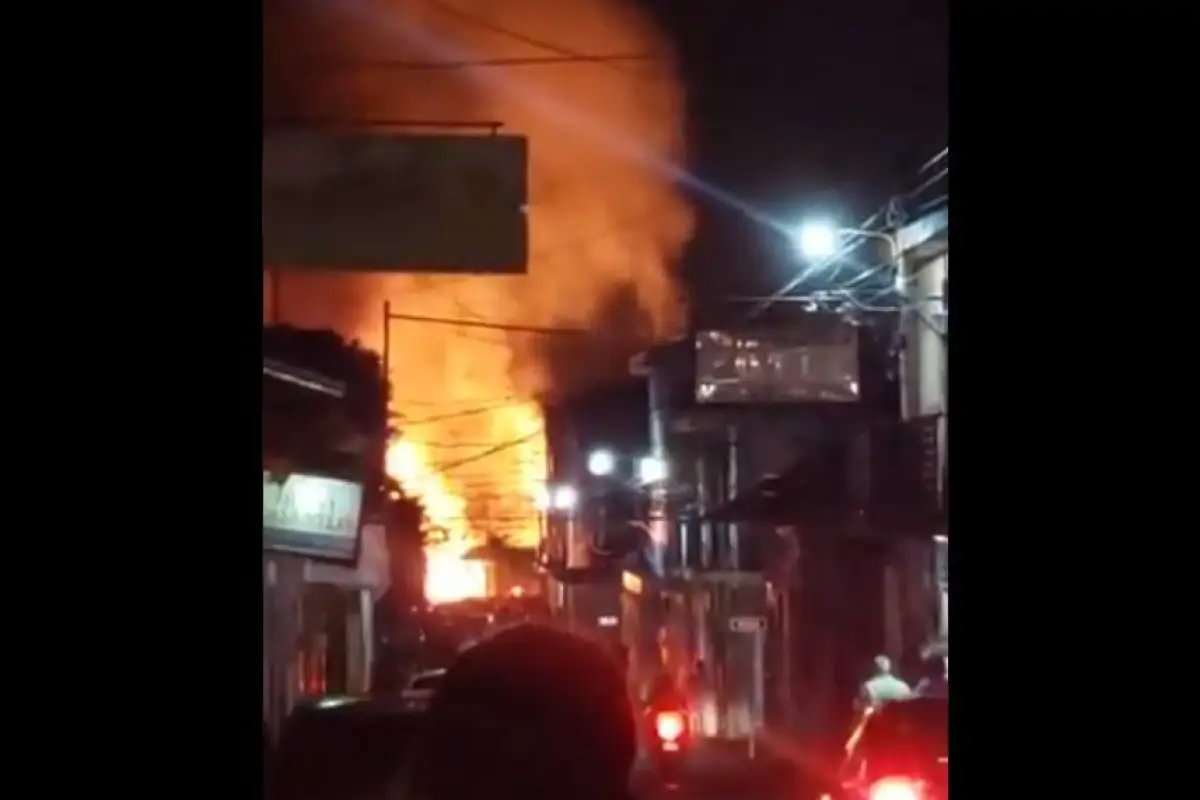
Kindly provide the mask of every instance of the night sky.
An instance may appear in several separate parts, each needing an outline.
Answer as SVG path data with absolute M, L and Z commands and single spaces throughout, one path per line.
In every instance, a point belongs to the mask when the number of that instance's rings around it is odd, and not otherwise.
M 878 208 L 892 193 L 915 186 L 920 165 L 948 143 L 948 15 L 945 0 L 914 0 L 886 3 L 875 0 L 759 0 L 737 3 L 708 0 L 644 0 L 676 39 L 689 96 L 689 145 L 693 172 L 778 218 L 816 214 L 835 217 L 852 227 Z M 697 232 L 682 265 L 697 298 L 723 292 L 771 291 L 790 276 L 788 254 L 783 241 L 741 215 L 700 199 Z

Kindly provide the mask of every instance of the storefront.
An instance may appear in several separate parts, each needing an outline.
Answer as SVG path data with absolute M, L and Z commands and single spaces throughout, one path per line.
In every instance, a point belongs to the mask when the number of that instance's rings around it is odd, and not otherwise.
M 263 575 L 264 662 L 263 667 L 263 714 L 274 730 L 295 704 L 307 696 L 369 692 L 374 656 L 373 604 L 389 587 L 390 574 L 383 526 L 360 524 L 362 488 L 359 484 L 321 476 L 292 474 L 281 479 L 264 472 Z

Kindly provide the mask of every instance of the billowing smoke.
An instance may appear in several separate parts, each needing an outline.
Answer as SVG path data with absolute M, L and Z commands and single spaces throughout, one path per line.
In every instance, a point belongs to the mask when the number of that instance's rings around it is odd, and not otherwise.
M 383 299 L 398 313 L 507 322 L 540 327 L 581 327 L 592 331 L 588 337 L 549 337 L 398 321 L 390 327 L 395 406 L 411 424 L 408 435 L 428 448 L 432 463 L 453 464 L 520 434 L 521 426 L 504 411 L 542 392 L 567 390 L 621 368 L 632 350 L 677 331 L 684 309 L 672 267 L 691 230 L 691 212 L 666 175 L 682 157 L 683 99 L 669 48 L 644 14 L 623 0 L 452 0 L 453 6 L 433 0 L 264 0 L 264 116 L 503 122 L 505 131 L 529 136 L 531 257 L 528 275 L 505 277 L 413 276 L 390 277 L 287 273 L 280 298 L 283 319 L 296 325 L 333 327 L 376 348 L 381 343 Z M 467 515 L 502 521 L 513 514 L 478 510 L 520 470 L 497 455 L 448 471 L 458 493 L 468 499 Z M 562 56 L 561 50 L 588 55 L 639 55 L 639 60 L 431 70 L 392 69 L 378 62 L 519 59 Z M 361 69 L 311 69 L 313 64 L 360 63 Z M 496 413 L 462 413 L 495 407 Z

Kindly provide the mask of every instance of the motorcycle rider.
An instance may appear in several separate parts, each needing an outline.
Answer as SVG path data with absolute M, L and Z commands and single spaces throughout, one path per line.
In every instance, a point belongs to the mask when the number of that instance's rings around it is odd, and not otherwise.
M 654 679 L 646 698 L 647 709 L 652 711 L 669 710 L 677 710 L 686 711 L 689 705 L 686 693 L 669 673 L 664 670 Z
M 875 674 L 861 685 L 858 701 L 861 707 L 868 708 L 875 708 L 887 702 L 907 699 L 913 695 L 913 690 L 907 683 L 893 674 L 891 659 L 884 655 L 877 655 L 874 660 Z

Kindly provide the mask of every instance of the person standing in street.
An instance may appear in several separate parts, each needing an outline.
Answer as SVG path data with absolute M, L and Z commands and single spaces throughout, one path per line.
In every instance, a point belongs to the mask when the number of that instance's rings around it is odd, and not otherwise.
M 884 655 L 877 655 L 874 660 L 875 673 L 873 677 L 864 682 L 859 693 L 859 704 L 865 708 L 874 708 L 888 702 L 907 699 L 913 695 L 912 688 L 904 681 L 893 674 L 891 659 Z

